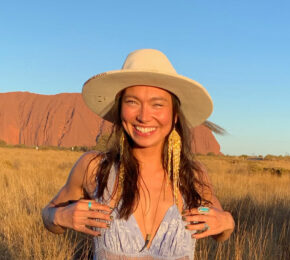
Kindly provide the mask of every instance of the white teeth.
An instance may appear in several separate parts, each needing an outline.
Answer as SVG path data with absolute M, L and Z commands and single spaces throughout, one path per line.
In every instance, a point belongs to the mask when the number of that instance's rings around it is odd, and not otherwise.
M 146 133 L 154 131 L 156 128 L 155 127 L 147 128 L 136 126 L 134 127 L 139 131 L 143 133 Z

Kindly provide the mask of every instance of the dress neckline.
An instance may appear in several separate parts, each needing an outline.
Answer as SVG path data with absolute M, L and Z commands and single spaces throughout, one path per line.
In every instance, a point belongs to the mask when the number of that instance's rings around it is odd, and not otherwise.
M 165 219 L 170 212 L 175 208 L 178 212 L 179 214 L 179 211 L 176 205 L 177 204 L 174 204 L 170 206 L 165 213 L 161 221 L 153 238 L 150 244 L 150 248 L 147 247 L 143 250 L 150 250 L 153 244 L 156 239 L 157 236 L 160 231 L 160 228 Z M 138 231 L 138 235 L 145 245 L 145 240 L 140 228 L 140 227 L 133 213 L 131 216 L 132 220 L 137 227 Z

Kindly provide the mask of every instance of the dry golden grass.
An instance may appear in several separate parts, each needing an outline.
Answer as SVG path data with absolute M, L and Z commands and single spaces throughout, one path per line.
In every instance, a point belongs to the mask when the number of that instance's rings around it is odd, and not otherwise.
M 224 243 L 216 243 L 209 239 L 200 240 L 196 252 L 197 259 L 269 259 L 289 259 L 290 253 L 290 188 L 290 161 L 283 158 L 279 160 L 248 161 L 241 158 L 220 156 L 199 156 L 199 159 L 206 165 L 217 195 L 225 209 L 231 211 L 236 222 L 236 226 L 235 231 L 229 240 Z M 263 168 L 282 168 L 282 173 L 280 176 L 276 174 L 272 174 Z
M 234 233 L 226 243 L 217 243 L 209 239 L 199 240 L 196 249 L 196 259 L 200 260 L 209 259 L 285 259 L 290 255 L 289 242 L 290 189 L 289 191 L 290 177 L 290 160 L 281 158 L 261 161 L 247 161 L 242 158 L 219 156 L 197 156 L 207 167 L 218 197 L 226 210 L 231 210 L 236 222 L 236 228 Z M 41 217 L 41 209 L 52 198 L 65 182 L 70 169 L 81 153 L 68 151 L 23 149 L 17 148 L 0 148 L 0 194 L 1 198 L 0 211 L 0 259 L 72 259 L 77 250 L 79 255 L 87 254 L 88 250 L 80 247 L 80 241 L 87 241 L 85 237 L 70 231 L 62 235 L 53 235 L 43 227 Z M 281 176 L 271 174 L 267 169 L 282 168 Z
M 0 211 L 0 235 L 0 255 L 1 259 L 70 259 L 74 249 L 75 241 L 71 234 L 67 234 L 59 236 L 47 232 L 43 226 L 41 218 L 41 208 L 49 202 L 54 194 L 58 191 L 65 181 L 69 170 L 80 154 L 66 151 L 38 151 L 29 149 L 9 148 L 0 148 L 0 194 L 1 198 Z

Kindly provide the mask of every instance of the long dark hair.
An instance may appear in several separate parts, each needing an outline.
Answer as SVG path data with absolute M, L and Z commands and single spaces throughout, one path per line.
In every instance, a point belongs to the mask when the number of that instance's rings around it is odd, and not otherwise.
M 112 114 L 114 121 L 112 132 L 109 139 L 107 152 L 99 154 L 100 158 L 100 162 L 96 170 L 95 174 L 97 189 L 96 198 L 103 198 L 104 192 L 107 186 L 108 179 L 111 168 L 114 165 L 120 166 L 120 139 L 122 131 L 125 135 L 124 149 L 123 156 L 125 170 L 123 186 L 123 190 L 120 201 L 119 210 L 119 217 L 127 219 L 135 210 L 140 199 L 140 194 L 138 189 L 139 175 L 139 165 L 138 161 L 134 156 L 132 151 L 134 143 L 128 134 L 123 130 L 121 118 L 120 114 L 121 110 L 121 105 L 124 89 L 116 98 L 114 106 L 112 110 Z M 185 202 L 184 208 L 188 209 L 197 207 L 201 205 L 211 204 L 209 200 L 204 199 L 202 189 L 209 186 L 203 181 L 202 170 L 200 164 L 194 158 L 191 148 L 191 142 L 192 144 L 190 129 L 180 108 L 180 103 L 177 97 L 171 93 L 173 108 L 173 117 L 172 128 L 174 127 L 181 137 L 182 145 L 180 163 L 180 170 L 179 174 L 180 184 L 179 188 Z M 167 170 L 167 153 L 168 135 L 164 144 L 162 155 L 163 169 Z M 177 123 L 173 122 L 177 114 Z M 113 198 L 115 192 L 110 196 Z M 172 182 L 172 173 L 171 180 Z

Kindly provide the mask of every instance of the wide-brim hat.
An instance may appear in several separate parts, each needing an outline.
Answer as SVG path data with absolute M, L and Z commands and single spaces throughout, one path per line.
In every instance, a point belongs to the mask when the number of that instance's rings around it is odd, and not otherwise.
M 101 73 L 92 77 L 84 83 L 82 93 L 84 101 L 91 110 L 103 118 L 114 123 L 112 116 L 112 110 L 115 100 L 116 95 L 126 88 L 132 86 L 140 85 L 157 87 L 168 91 L 174 94 L 179 100 L 181 104 L 181 108 L 189 124 L 193 127 L 201 124 L 209 117 L 213 110 L 213 102 L 207 90 L 199 83 L 187 77 L 177 74 L 177 73 L 168 59 L 162 52 L 152 49 L 141 49 L 133 52 L 128 55 L 121 70 L 117 70 Z

